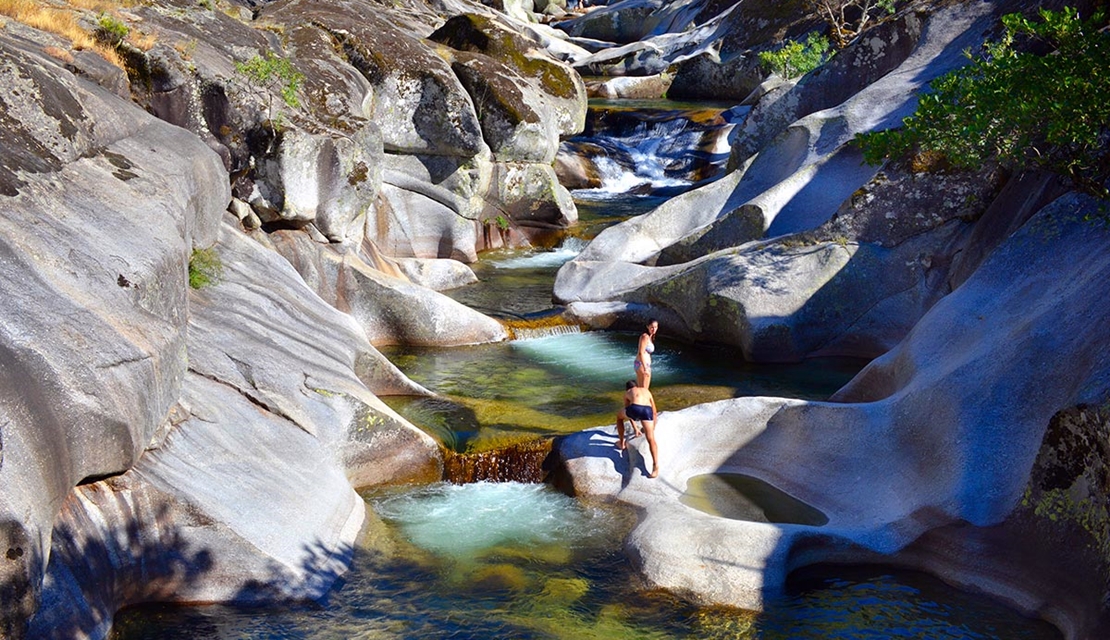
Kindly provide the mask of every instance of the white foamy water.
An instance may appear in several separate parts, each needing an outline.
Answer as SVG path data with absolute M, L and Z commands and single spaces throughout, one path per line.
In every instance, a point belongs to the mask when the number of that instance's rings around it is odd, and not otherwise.
M 494 267 L 500 269 L 526 269 L 552 267 L 558 267 L 574 258 L 581 251 L 581 247 L 561 247 L 548 251 L 544 251 L 498 260 L 491 260 L 490 264 Z
M 558 543 L 576 548 L 578 542 L 606 534 L 613 525 L 611 516 L 600 510 L 589 508 L 543 484 L 479 482 L 461 485 L 441 483 L 371 501 L 375 511 L 385 519 L 396 524 L 415 545 L 435 553 L 460 559 L 472 558 L 491 548 L 508 544 L 532 545 Z
M 515 341 L 509 343 L 513 349 L 523 352 L 531 360 L 553 370 L 561 370 L 565 375 L 594 381 L 611 382 L 615 388 L 623 390 L 623 383 L 634 376 L 632 365 L 635 355 L 635 345 L 626 345 L 616 341 L 604 332 L 583 332 L 578 333 Z
M 642 186 L 648 185 L 653 188 L 658 188 L 689 185 L 689 181 L 667 177 L 664 172 L 664 162 L 652 152 L 658 147 L 658 141 L 648 141 L 641 143 L 643 148 L 629 150 L 634 163 L 634 167 L 627 167 L 609 157 L 601 156 L 596 158 L 595 162 L 602 185 L 598 188 L 574 190 L 574 194 L 590 197 L 620 196 L 633 191 Z
M 515 340 L 530 340 L 581 333 L 581 328 L 577 325 L 555 325 L 555 326 L 535 328 L 514 328 Z

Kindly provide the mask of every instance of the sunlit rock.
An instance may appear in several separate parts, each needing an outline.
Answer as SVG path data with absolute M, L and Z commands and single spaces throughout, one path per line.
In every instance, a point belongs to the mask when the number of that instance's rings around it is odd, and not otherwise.
M 507 339 L 508 333 L 501 323 L 432 290 L 373 268 L 356 253 L 341 251 L 313 242 L 302 234 L 290 232 L 272 235 L 274 246 L 300 273 L 311 288 L 331 305 L 346 312 L 355 320 L 373 345 L 404 344 L 440 346 L 485 343 Z
M 828 403 L 769 398 L 738 398 L 660 414 L 657 429 L 660 478 L 646 478 L 652 463 L 645 442 L 636 439 L 629 453 L 617 459 L 597 452 L 616 441 L 610 426 L 564 438 L 557 446 L 565 471 L 564 486 L 578 495 L 613 496 L 642 510 L 638 524 L 625 543 L 644 576 L 654 585 L 691 593 L 702 600 L 758 609 L 781 591 L 788 571 L 824 561 L 892 563 L 937 572 L 952 582 L 991 594 L 1022 610 L 1043 616 L 1071 637 L 1095 637 L 1106 627 L 1102 601 L 1106 577 L 1077 583 L 1066 564 L 1053 565 L 1010 549 L 1027 548 L 1028 527 L 1001 527 L 1029 494 L 1030 470 L 1042 449 L 1047 427 L 1060 410 L 1087 402 L 1102 403 L 1110 392 L 1110 309 L 1103 302 L 1110 293 L 1110 231 L 1089 217 L 1100 205 L 1092 199 L 1069 195 L 1052 203 L 1005 240 L 965 283 L 935 304 L 899 345 L 869 365 Z M 707 473 L 738 473 L 756 477 L 824 513 L 830 520 L 824 526 L 780 525 L 718 517 L 686 507 L 680 500 L 690 478 Z M 1076 474 L 1070 474 L 1060 487 L 1071 487 Z
M 349 136 L 325 135 L 311 135 L 298 131 L 291 131 L 284 135 L 276 154 L 259 165 L 259 175 L 268 183 L 281 190 L 283 201 L 280 220 L 312 222 L 329 241 L 360 243 L 363 232 L 362 217 L 372 205 L 380 190 L 383 155 L 381 138 L 375 126 L 368 124 Z
M 0 288 L 5 304 L 0 307 L 0 493 L 0 635 L 22 637 L 24 623 L 36 607 L 55 520 L 72 488 L 83 480 L 123 472 L 163 436 L 166 415 L 179 393 L 186 373 L 187 272 L 191 251 L 214 242 L 216 223 L 231 197 L 219 158 L 191 133 L 160 121 L 92 82 L 75 77 L 31 41 L 17 39 L 0 30 L 0 129 L 0 223 L 4 258 L 0 262 Z

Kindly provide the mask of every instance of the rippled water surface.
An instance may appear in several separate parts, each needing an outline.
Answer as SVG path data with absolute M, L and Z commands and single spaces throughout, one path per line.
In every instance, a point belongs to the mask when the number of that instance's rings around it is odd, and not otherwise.
M 798 639 L 829 640 L 861 638 L 1055 640 L 1060 636 L 1047 624 L 1025 618 L 986 599 L 956 591 L 921 573 L 822 566 L 801 571 L 790 580 L 787 596 L 769 602 L 766 612 L 758 615 L 725 608 L 700 609 L 664 593 L 645 589 L 619 548 L 631 522 L 631 514 L 569 498 L 543 485 L 511 483 L 442 484 L 366 495 L 368 501 L 381 518 L 371 524 L 369 547 L 356 552 L 353 568 L 323 603 L 263 608 L 153 606 L 126 610 L 117 616 L 112 640 L 176 640 L 249 638 L 323 640 L 396 638 L 469 639 L 648 639 L 685 638 L 785 640 Z
M 379 491 L 365 495 L 370 522 L 365 543 L 355 551 L 352 567 L 323 602 L 261 608 L 144 606 L 117 614 L 111 640 L 286 639 L 662 639 L 813 640 L 958 638 L 1016 640 L 1058 640 L 1061 635 L 1045 622 L 1030 619 L 989 600 L 955 590 L 928 575 L 875 568 L 821 567 L 802 569 L 790 578 L 786 595 L 768 601 L 760 615 L 726 608 L 701 608 L 643 585 L 621 545 L 635 517 L 616 508 L 572 499 L 544 485 L 512 483 L 439 484 Z M 402 413 L 456 451 L 491 449 L 507 442 L 610 424 L 631 371 L 637 333 L 593 332 L 453 349 L 392 348 L 383 351 L 409 375 L 441 396 L 434 399 L 387 399 Z M 731 348 L 688 345 L 668 338 L 665 325 L 658 336 L 652 389 L 662 412 L 712 400 L 753 394 L 823 399 L 848 381 L 865 363 L 842 359 L 813 360 L 797 365 L 749 365 Z M 502 317 L 543 315 L 551 308 L 551 283 L 557 269 L 580 250 L 584 241 L 571 236 L 552 250 L 490 252 L 474 268 L 482 283 L 449 292 L 458 301 Z M 662 197 L 617 195 L 604 189 L 577 194 L 581 223 L 573 234 L 588 239 L 607 225 L 660 204 Z M 687 492 L 694 508 L 731 514 L 735 497 L 705 480 Z M 742 491 L 768 520 L 768 509 L 746 484 Z

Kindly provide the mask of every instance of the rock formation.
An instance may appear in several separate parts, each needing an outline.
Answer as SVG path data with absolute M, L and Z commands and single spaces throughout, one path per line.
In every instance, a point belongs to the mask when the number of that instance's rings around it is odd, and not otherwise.
M 1105 478 L 1105 452 L 1096 441 L 1106 419 L 1099 411 L 1084 421 L 1053 416 L 1063 408 L 1103 403 L 1110 389 L 1110 333 L 1108 231 L 1103 221 L 1090 219 L 1102 204 L 1070 194 L 1051 203 L 1003 242 L 968 280 L 931 307 L 902 342 L 869 365 L 828 403 L 769 398 L 739 398 L 660 414 L 658 432 L 661 478 L 648 480 L 647 445 L 639 440 L 630 456 L 619 461 L 588 452 L 616 442 L 610 426 L 570 436 L 557 445 L 568 489 L 577 495 L 613 496 L 642 510 L 638 523 L 625 545 L 650 583 L 710 602 L 759 609 L 764 600 L 780 592 L 788 571 L 815 562 L 880 562 L 933 571 L 953 583 L 992 594 L 1058 625 L 1069 638 L 1099 638 L 1108 621 L 1104 606 L 1106 554 L 1105 488 L 1088 485 L 1084 477 Z M 820 527 L 734 520 L 696 512 L 679 501 L 691 476 L 709 473 L 740 473 L 760 478 L 829 516 L 828 524 Z M 1074 561 L 1053 563 L 1070 552 L 1056 546 L 1062 530 L 1095 561 L 1077 574 Z M 1044 458 L 1032 480 L 1029 472 L 1038 456 Z
M 675 335 L 740 346 L 749 360 L 794 361 L 816 354 L 877 355 L 894 345 L 934 301 L 948 291 L 940 265 L 946 263 L 959 231 L 958 216 L 978 215 L 995 194 L 990 181 L 969 180 L 960 201 L 926 217 L 938 238 L 860 238 L 850 230 L 791 237 L 823 226 L 833 215 L 914 217 L 913 200 L 902 200 L 896 210 L 838 211 L 841 203 L 888 180 L 884 175 L 876 179 L 876 168 L 865 165 L 851 140 L 855 133 L 893 124 L 913 110 L 918 91 L 932 78 L 963 63 L 959 50 L 978 44 L 993 15 L 988 4 L 970 3 L 936 11 L 922 28 L 915 14 L 903 18 L 888 30 L 914 46 L 875 48 L 867 37 L 852 45 L 872 53 L 867 55 L 850 48 L 833 57 L 848 68 L 874 69 L 853 76 L 878 78 L 862 87 L 846 86 L 839 66 L 833 65 L 764 94 L 754 105 L 732 150 L 740 168 L 718 181 L 672 199 L 655 210 L 602 232 L 558 274 L 554 294 L 580 322 L 605 327 L 623 313 L 640 318 L 649 307 Z M 757 153 L 749 149 L 762 141 Z
M 5 18 L 0 29 L 0 125 L 0 196 L 3 200 L 5 308 L 0 343 L 0 548 L 0 637 L 104 638 L 117 608 L 148 599 L 251 602 L 320 597 L 345 569 L 365 516 L 354 486 L 439 479 L 444 465 L 436 442 L 387 408 L 378 395 L 426 393 L 378 353 L 373 343 L 462 344 L 507 339 L 504 326 L 435 292 L 475 280 L 466 265 L 483 246 L 482 228 L 501 215 L 510 231 L 496 237 L 526 244 L 531 233 L 572 225 L 576 210 L 551 167 L 560 136 L 581 130 L 586 95 L 580 78 L 545 50 L 573 51 L 539 29 L 498 26 L 495 12 L 468 2 L 454 8 L 481 13 L 466 23 L 499 39 L 489 50 L 455 50 L 424 39 L 447 19 L 426 7 L 418 20 L 382 16 L 360 1 L 319 6 L 293 0 L 247 11 L 147 4 L 119 14 L 128 25 L 157 35 L 143 45 L 117 42 L 128 72 L 45 32 Z M 515 122 L 485 92 L 523 114 Z
M 751 110 L 712 140 L 731 139 L 731 173 L 601 234 L 559 274 L 554 293 L 573 319 L 600 328 L 629 326 L 655 314 L 671 336 L 738 346 L 752 360 L 783 361 L 836 353 L 878 358 L 829 403 L 747 397 L 663 414 L 660 428 L 661 480 L 642 477 L 644 451 L 633 449 L 627 466 L 587 454 L 612 439 L 603 428 L 561 440 L 561 483 L 577 494 L 614 497 L 642 509 L 626 547 L 649 581 L 702 601 L 758 608 L 795 567 L 817 562 L 886 562 L 921 568 L 1046 617 L 1072 638 L 1097 637 L 1106 627 L 1106 437 L 1108 240 L 1098 203 L 1069 193 L 1048 175 L 931 171 L 903 163 L 866 167 L 850 141 L 859 132 L 892 126 L 911 111 L 927 82 L 961 63 L 1012 3 L 974 0 L 906 6 L 800 80 L 767 79 L 757 53 L 818 28 L 819 18 L 775 0 L 622 0 L 552 26 L 537 22 L 564 12 L 565 2 L 341 1 L 244 1 L 237 4 L 154 2 L 119 10 L 118 17 L 150 41 L 112 41 L 126 71 L 67 39 L 8 18 L 0 19 L 0 247 L 0 589 L 0 638 L 103 638 L 120 606 L 152 600 L 254 602 L 320 598 L 346 569 L 366 517 L 355 487 L 442 478 L 444 462 L 435 441 L 389 409 L 380 395 L 429 393 L 387 362 L 375 344 L 461 345 L 507 339 L 504 326 L 437 293 L 475 280 L 468 266 L 482 249 L 544 240 L 577 222 L 577 209 L 553 168 L 561 140 L 583 129 L 587 89 L 578 73 L 638 77 L 596 84 L 600 93 L 742 100 Z M 827 514 L 822 527 L 745 522 L 694 512 L 678 501 L 687 480 L 702 473 L 746 473 L 769 482 Z M 597 181 L 596 167 L 561 159 L 561 172 L 585 187 Z M 89 31 L 97 16 L 71 8 Z M 1058 540 L 1086 546 L 1074 557 Z
M 1033 173 L 1012 176 L 989 165 L 971 173 L 892 162 L 879 170 L 865 166 L 849 141 L 856 132 L 892 126 L 911 111 L 926 81 L 963 62 L 951 54 L 980 42 L 998 16 L 1019 6 L 970 2 L 899 13 L 796 82 L 746 83 L 752 109 L 733 148 L 732 173 L 603 232 L 559 273 L 554 292 L 575 319 L 597 327 L 630 328 L 653 316 L 672 337 L 734 345 L 750 360 L 777 361 L 836 354 L 878 358 L 831 400 L 824 403 L 774 398 L 741 398 L 662 413 L 657 433 L 662 476 L 647 479 L 652 462 L 642 440 L 623 458 L 595 453 L 615 443 L 612 427 L 593 429 L 557 442 L 556 482 L 574 495 L 611 498 L 633 505 L 641 515 L 624 548 L 650 583 L 699 600 L 757 609 L 781 591 L 788 572 L 813 563 L 881 563 L 929 571 L 956 585 L 990 594 L 1057 625 L 1068 638 L 1102 638 L 1110 624 L 1105 605 L 1108 584 L 1106 452 L 1100 441 L 1108 396 L 1106 278 L 1105 203 L 1067 192 L 1055 178 Z M 765 481 L 829 516 L 822 526 L 738 520 L 699 512 L 683 502 L 690 479 L 703 474 L 744 474 Z M 729 56 L 709 50 L 682 62 L 686 72 L 739 74 L 754 51 L 731 49 Z M 738 42 L 727 38 L 717 43 L 724 51 Z

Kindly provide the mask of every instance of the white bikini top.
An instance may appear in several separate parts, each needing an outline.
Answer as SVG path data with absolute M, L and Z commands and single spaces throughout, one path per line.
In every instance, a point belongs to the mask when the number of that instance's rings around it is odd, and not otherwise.
M 649 340 L 648 344 L 646 345 L 644 351 L 645 349 L 646 353 L 650 355 L 654 353 L 654 343 Z

